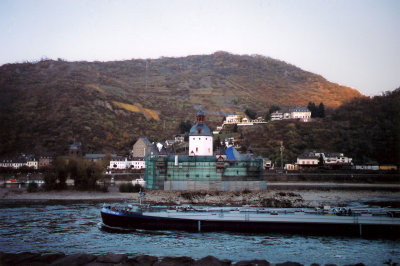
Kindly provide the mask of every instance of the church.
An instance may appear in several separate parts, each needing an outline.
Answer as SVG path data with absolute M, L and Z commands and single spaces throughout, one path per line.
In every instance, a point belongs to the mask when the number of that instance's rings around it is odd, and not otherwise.
M 196 124 L 190 129 L 189 136 L 189 149 L 187 155 L 175 155 L 146 157 L 146 168 L 145 172 L 146 188 L 160 190 L 180 190 L 184 191 L 189 190 L 235 191 L 248 190 L 265 190 L 267 186 L 263 176 L 263 161 L 261 157 L 256 158 L 246 155 L 241 155 L 236 152 L 236 156 L 223 156 L 214 154 L 213 147 L 213 136 L 209 128 L 206 124 L 205 113 L 200 106 L 196 118 Z M 227 153 L 233 151 L 227 149 Z

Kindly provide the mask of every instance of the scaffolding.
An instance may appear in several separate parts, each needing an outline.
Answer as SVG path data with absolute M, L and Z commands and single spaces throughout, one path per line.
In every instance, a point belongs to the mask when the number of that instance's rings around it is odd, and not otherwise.
M 262 158 L 248 158 L 237 161 L 222 161 L 213 156 L 165 156 L 146 157 L 146 169 L 145 173 L 146 183 L 146 187 L 150 189 L 169 190 L 240 190 L 244 189 L 259 190 L 266 189 L 266 184 L 263 178 L 263 162 Z

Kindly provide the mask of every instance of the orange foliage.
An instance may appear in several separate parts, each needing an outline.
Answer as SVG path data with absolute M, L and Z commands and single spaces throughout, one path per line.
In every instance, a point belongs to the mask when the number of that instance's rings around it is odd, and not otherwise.
M 139 103 L 135 103 L 135 105 L 113 101 L 113 104 L 128 111 L 134 112 L 137 113 L 141 113 L 148 119 L 153 119 L 158 121 L 160 120 L 158 111 L 146 108 L 145 108 Z
M 105 94 L 104 90 L 102 89 L 98 86 L 94 84 L 87 84 L 86 87 L 89 88 L 94 89 L 98 91 L 103 94 Z
M 115 101 L 112 101 L 115 106 L 116 104 L 116 106 L 124 109 L 128 111 L 139 113 L 140 112 L 139 108 L 134 105 L 123 103 Z

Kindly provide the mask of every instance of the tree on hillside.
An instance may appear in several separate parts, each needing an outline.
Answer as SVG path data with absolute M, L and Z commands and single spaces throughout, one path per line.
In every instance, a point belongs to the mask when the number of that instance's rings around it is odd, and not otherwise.
M 314 102 L 309 102 L 307 107 L 311 112 L 311 117 L 314 118 L 318 118 L 316 117 L 323 118 L 325 117 L 325 107 L 323 103 L 321 102 L 318 107 Z
M 309 102 L 307 107 L 311 112 L 311 117 L 313 118 L 317 117 L 317 108 L 314 102 Z
M 248 107 L 245 111 L 245 114 L 251 119 L 255 119 L 257 115 L 257 113 L 253 110 L 249 108 Z
M 180 122 L 179 126 L 179 130 L 181 134 L 183 134 L 190 131 L 191 127 L 192 127 L 192 123 L 188 120 L 186 122 L 182 121 Z
M 236 133 L 237 131 L 238 133 L 238 128 L 237 124 L 235 124 L 232 131 Z
M 276 105 L 272 105 L 269 109 L 269 114 L 273 114 L 272 113 L 281 109 L 280 107 Z
M 318 107 L 317 112 L 317 117 L 324 118 L 325 116 L 325 108 L 323 103 L 321 102 Z

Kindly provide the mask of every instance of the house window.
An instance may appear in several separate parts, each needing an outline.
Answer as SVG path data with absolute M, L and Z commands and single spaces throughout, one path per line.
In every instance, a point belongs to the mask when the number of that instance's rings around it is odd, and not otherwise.
M 195 138 L 192 139 L 195 140 Z
M 206 139 L 207 141 L 207 138 Z
M 189 174 L 186 174 L 186 177 L 189 177 Z

